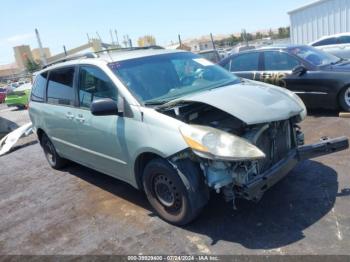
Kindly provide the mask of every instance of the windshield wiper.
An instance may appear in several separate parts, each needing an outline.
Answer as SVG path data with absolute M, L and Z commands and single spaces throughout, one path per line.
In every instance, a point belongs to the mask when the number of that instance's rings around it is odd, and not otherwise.
M 146 105 L 151 105 L 149 106 L 156 105 L 154 106 L 158 105 L 161 105 L 169 101 L 167 100 L 156 100 L 154 101 L 148 101 L 143 103 Z
M 334 62 L 329 63 L 332 65 L 333 65 L 337 64 L 343 61 L 345 61 L 345 59 L 344 58 L 340 58 L 340 59 Z

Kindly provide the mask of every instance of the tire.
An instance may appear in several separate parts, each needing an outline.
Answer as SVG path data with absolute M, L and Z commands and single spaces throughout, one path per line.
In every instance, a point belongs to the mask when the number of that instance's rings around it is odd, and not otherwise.
M 344 88 L 343 88 L 339 95 L 339 104 L 342 110 L 344 110 L 346 112 L 350 112 L 350 87 L 346 87 Z
M 55 148 L 53 144 L 46 134 L 44 133 L 42 136 L 41 141 L 40 141 L 46 158 L 50 166 L 55 169 L 60 169 L 66 166 L 68 162 L 67 160 L 63 158 L 58 155 Z
M 192 191 L 187 189 L 186 188 L 176 169 L 167 161 L 161 158 L 157 158 L 150 161 L 145 167 L 142 179 L 143 181 L 143 186 L 147 197 L 150 203 L 160 217 L 171 224 L 178 225 L 185 225 L 195 219 L 202 209 L 203 204 L 198 204 L 200 201 L 194 201 L 196 190 Z

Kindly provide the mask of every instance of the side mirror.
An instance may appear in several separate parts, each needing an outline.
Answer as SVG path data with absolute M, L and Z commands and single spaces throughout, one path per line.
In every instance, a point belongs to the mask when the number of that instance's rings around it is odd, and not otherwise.
M 292 74 L 295 75 L 300 76 L 306 73 L 307 71 L 307 70 L 303 65 L 299 65 L 295 67 L 294 67 L 292 71 Z
M 90 110 L 93 115 L 97 116 L 116 115 L 119 113 L 118 108 L 118 103 L 113 100 L 109 98 L 103 98 L 105 99 L 100 99 L 93 101 L 90 107 Z

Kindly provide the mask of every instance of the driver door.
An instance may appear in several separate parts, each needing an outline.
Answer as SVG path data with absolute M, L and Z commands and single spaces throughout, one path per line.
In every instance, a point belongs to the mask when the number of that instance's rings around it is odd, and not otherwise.
M 83 164 L 100 171 L 125 180 L 127 169 L 128 155 L 123 152 L 121 144 L 125 142 L 119 134 L 124 134 L 124 124 L 125 119 L 117 115 L 101 116 L 95 116 L 90 112 L 90 108 L 92 101 L 102 98 L 111 98 L 117 102 L 118 96 L 118 89 L 105 73 L 99 67 L 88 65 L 84 65 L 79 67 L 78 80 L 78 91 L 79 107 L 76 108 L 75 117 L 77 128 L 76 132 L 77 136 L 77 145 L 80 150 L 80 159 Z

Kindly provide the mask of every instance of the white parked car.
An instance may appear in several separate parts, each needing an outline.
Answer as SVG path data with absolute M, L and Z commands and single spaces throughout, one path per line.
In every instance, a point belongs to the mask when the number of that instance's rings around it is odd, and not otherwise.
M 325 36 L 309 44 L 310 45 L 317 48 L 332 54 L 338 56 L 339 58 L 350 59 L 350 33 L 341 33 L 343 34 L 338 34 L 327 36 Z

